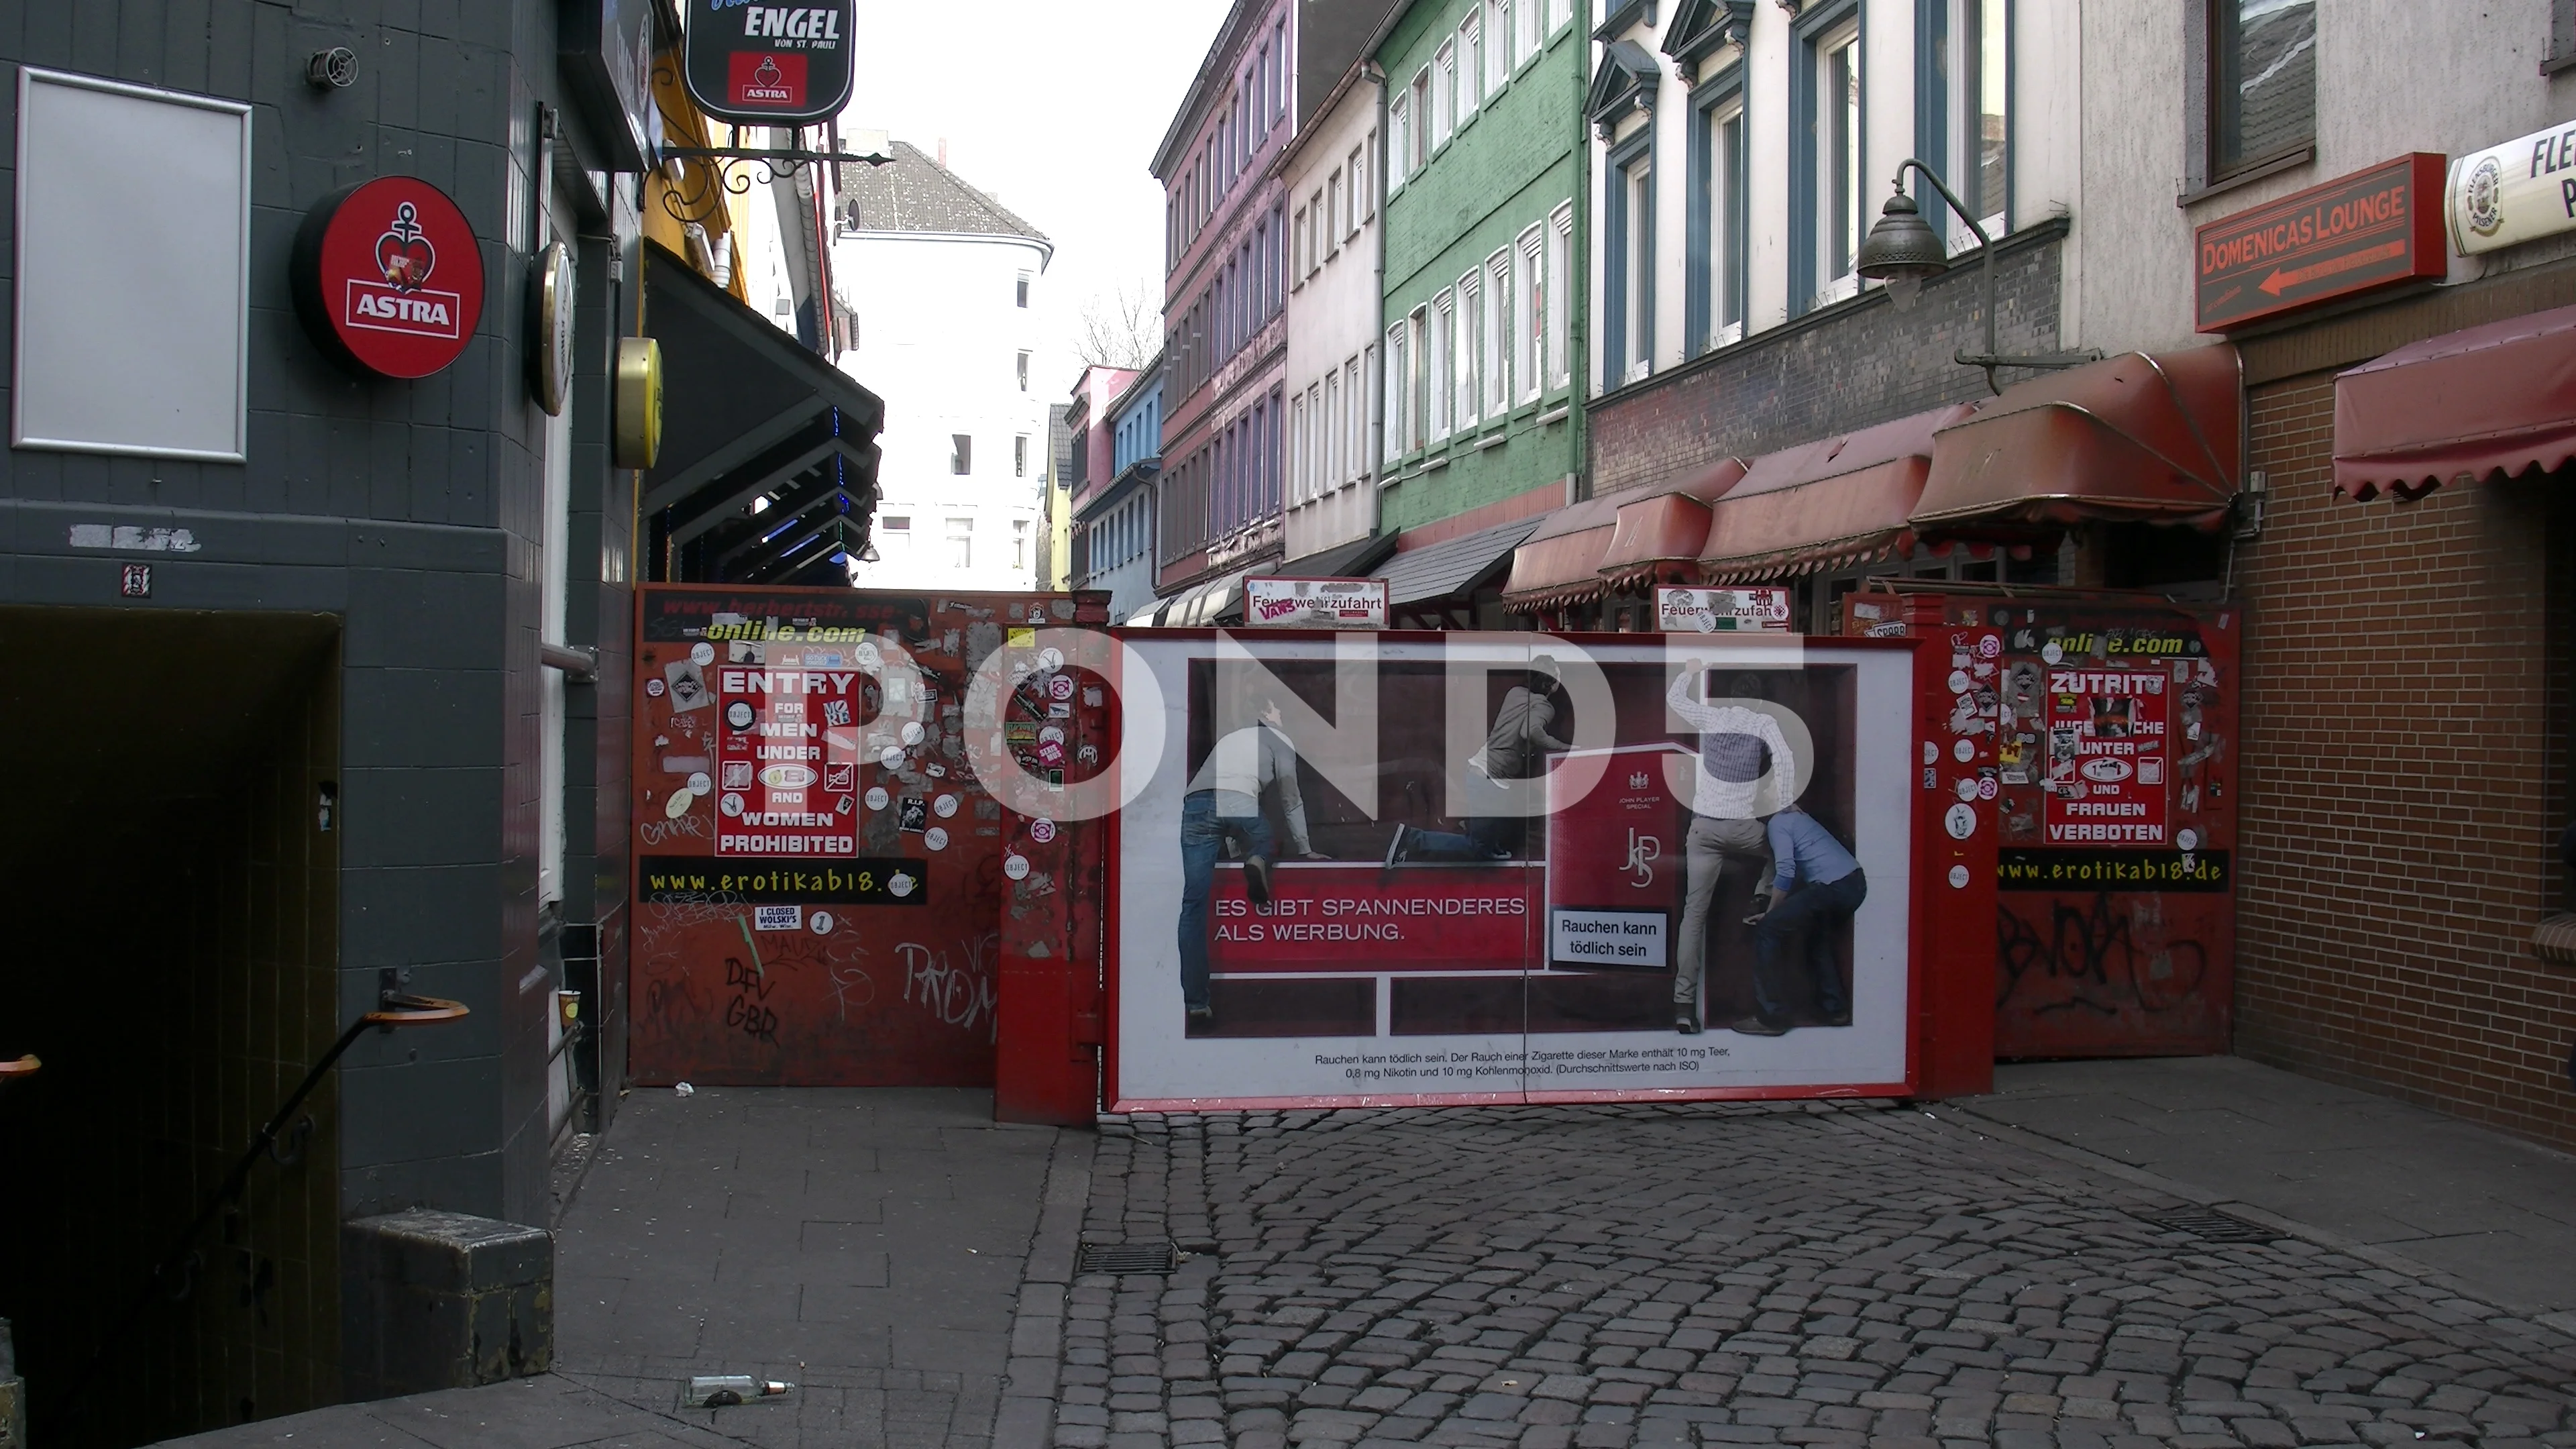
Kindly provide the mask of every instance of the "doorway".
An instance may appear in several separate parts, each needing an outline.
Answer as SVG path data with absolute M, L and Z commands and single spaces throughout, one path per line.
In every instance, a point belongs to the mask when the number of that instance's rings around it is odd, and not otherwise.
M 0 1053 L 40 1055 L 44 1070 L 0 1095 L 0 1153 L 21 1166 L 0 1196 L 0 1316 L 12 1319 L 35 1443 L 112 1449 L 329 1404 L 339 1398 L 336 1087 L 326 1080 L 249 1177 L 247 1192 L 199 1235 L 157 1286 L 151 1271 L 337 1031 L 339 624 L 332 616 L 0 607 L 0 634 L 31 656 L 0 682 L 0 736 L 17 768 L 8 827 L 0 829 L 0 877 L 22 909 L 0 981 Z

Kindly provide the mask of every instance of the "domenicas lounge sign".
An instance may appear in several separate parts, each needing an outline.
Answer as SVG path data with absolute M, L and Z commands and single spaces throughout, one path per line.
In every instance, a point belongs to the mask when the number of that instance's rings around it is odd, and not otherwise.
M 853 0 L 812 0 L 790 5 L 764 4 L 749 0 L 688 0 L 684 72 L 688 90 L 701 109 L 711 116 L 741 124 L 793 126 L 830 119 L 847 103 L 852 86 Z

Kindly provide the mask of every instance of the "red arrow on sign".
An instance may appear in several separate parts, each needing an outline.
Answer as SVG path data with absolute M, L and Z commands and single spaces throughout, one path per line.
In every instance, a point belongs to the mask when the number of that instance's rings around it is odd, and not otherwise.
M 2406 249 L 2404 240 L 2393 240 L 2378 245 L 2288 271 L 2278 269 L 2258 284 L 2258 289 L 2277 298 L 2283 290 L 2334 275 L 2379 261 L 2402 256 Z

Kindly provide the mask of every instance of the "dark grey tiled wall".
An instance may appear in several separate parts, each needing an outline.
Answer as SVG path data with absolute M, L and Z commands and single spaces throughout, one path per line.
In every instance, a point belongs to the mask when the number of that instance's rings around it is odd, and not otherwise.
M 536 963 L 540 461 L 545 420 L 523 386 L 522 293 L 535 161 L 527 118 L 540 100 L 563 108 L 571 148 L 585 148 L 580 120 L 560 93 L 553 0 L 83 0 L 79 4 L 0 5 L 0 71 L 31 64 L 249 101 L 255 104 L 249 462 L 235 465 L 0 450 L 0 601 L 114 605 L 122 562 L 155 564 L 154 597 L 124 607 L 317 610 L 343 618 L 341 1011 L 371 1007 L 382 967 L 407 968 L 411 989 L 465 1000 L 474 1016 L 453 1028 L 368 1035 L 343 1060 L 342 1214 L 352 1216 L 426 1205 L 537 1224 L 546 1219 L 545 1033 L 553 982 L 525 985 Z M 420 175 L 454 196 L 481 237 L 487 301 L 479 332 L 456 365 L 417 383 L 355 378 L 323 358 L 304 336 L 289 299 L 287 253 L 304 211 L 332 189 L 380 174 Z M 605 241 L 584 248 L 574 490 L 572 641 L 623 640 L 628 606 L 622 584 L 601 587 L 601 557 L 624 552 L 632 476 L 610 472 L 605 453 L 606 365 L 620 313 Z M 622 898 L 622 879 L 595 898 L 594 840 L 622 858 L 623 689 L 572 692 L 569 914 L 577 920 Z M 67 546 L 73 522 L 187 527 L 202 545 L 195 553 L 123 556 Z M 301 78 L 306 55 L 336 44 L 361 57 L 355 87 L 319 93 Z M 0 176 L 0 312 L 15 291 L 11 177 Z M 15 155 L 15 106 L 0 107 L 0 173 Z

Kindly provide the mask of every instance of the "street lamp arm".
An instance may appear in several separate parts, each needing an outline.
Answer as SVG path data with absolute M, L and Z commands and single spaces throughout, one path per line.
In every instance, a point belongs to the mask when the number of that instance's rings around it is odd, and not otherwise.
M 1886 213 L 1862 248 L 1860 275 L 1896 284 L 1913 285 L 1948 268 L 1945 246 L 1920 217 L 1916 204 L 1904 194 L 1906 172 L 1911 171 L 1924 180 L 1976 239 L 1981 253 L 1981 309 L 1984 332 L 1983 351 L 1955 353 L 1957 363 L 1982 368 L 1992 393 L 2001 394 L 1995 370 L 2007 366 L 2041 369 L 2070 367 L 2100 358 L 2098 350 L 2007 356 L 1998 352 L 1997 287 L 1998 256 L 1994 240 L 1938 173 L 1920 159 L 1910 157 L 1901 162 L 1891 182 L 1897 195 L 1887 203 Z M 1905 306 L 1905 294 L 1896 294 L 1899 307 Z

